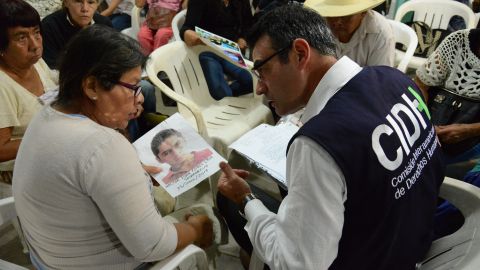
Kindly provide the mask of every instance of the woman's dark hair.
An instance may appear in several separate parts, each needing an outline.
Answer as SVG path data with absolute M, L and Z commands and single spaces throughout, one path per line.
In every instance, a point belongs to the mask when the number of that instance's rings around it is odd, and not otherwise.
M 157 133 L 154 137 L 151 142 L 151 149 L 156 158 L 157 157 L 159 153 L 159 146 L 168 138 L 174 135 L 175 135 L 180 138 L 184 138 L 182 134 L 178 131 L 174 129 L 166 129 Z
M 59 71 L 59 91 L 57 104 L 67 106 L 81 99 L 84 95 L 82 84 L 84 79 L 90 76 L 95 77 L 106 90 L 111 90 L 113 86 L 117 83 L 123 74 L 139 66 L 144 67 L 146 59 L 140 48 L 138 42 L 127 36 L 109 27 L 96 24 L 80 31 L 70 40 L 60 60 Z
M 9 42 L 8 37 L 8 29 L 11 28 L 20 26 L 23 27 L 31 27 L 40 26 L 40 18 L 39 14 L 31 5 L 26 2 L 22 0 L 0 0 L 0 51 L 4 51 L 8 46 Z

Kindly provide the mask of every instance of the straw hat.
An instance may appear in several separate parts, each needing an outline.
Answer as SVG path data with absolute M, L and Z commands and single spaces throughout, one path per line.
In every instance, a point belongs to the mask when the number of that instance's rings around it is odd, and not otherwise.
M 338 17 L 351 15 L 365 11 L 373 8 L 379 5 L 386 0 L 307 0 L 304 2 L 304 6 L 311 8 L 318 12 L 318 13 L 324 17 Z

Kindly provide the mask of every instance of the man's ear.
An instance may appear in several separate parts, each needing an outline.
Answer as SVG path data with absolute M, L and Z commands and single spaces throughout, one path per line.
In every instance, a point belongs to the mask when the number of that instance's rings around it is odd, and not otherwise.
M 97 81 L 97 79 L 93 76 L 89 76 L 83 80 L 82 83 L 82 87 L 85 94 L 90 100 L 97 100 L 98 96 Z
M 304 39 L 298 38 L 293 41 L 292 48 L 296 54 L 297 59 L 299 67 L 303 69 L 309 61 L 310 57 L 311 49 L 309 43 Z
M 155 158 L 158 162 L 163 164 L 163 162 L 157 157 L 159 156 L 155 156 Z

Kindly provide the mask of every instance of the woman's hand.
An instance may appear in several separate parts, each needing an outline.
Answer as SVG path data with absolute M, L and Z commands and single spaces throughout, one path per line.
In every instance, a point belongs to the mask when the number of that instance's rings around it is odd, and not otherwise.
M 160 167 L 147 165 L 142 164 L 142 166 L 145 171 L 151 175 L 157 174 L 162 172 L 164 170 Z M 159 184 L 152 176 L 151 178 L 152 182 L 154 186 L 159 186 Z
M 184 41 L 186 44 L 186 45 L 190 47 L 198 45 L 202 45 L 204 44 L 196 32 L 192 30 L 186 30 L 184 33 Z
M 476 123 L 474 124 L 453 124 L 442 126 L 435 126 L 435 129 L 440 141 L 443 143 L 450 144 L 457 143 L 464 140 L 478 135 L 480 127 L 480 123 Z
M 245 50 L 248 46 L 246 40 L 242 38 L 239 38 L 237 42 L 239 47 L 242 52 L 245 51 Z
M 186 218 L 186 222 L 194 228 L 197 236 L 194 244 L 202 248 L 208 248 L 212 244 L 213 238 L 213 226 L 212 222 L 207 215 L 193 215 L 189 214 L 184 218 Z

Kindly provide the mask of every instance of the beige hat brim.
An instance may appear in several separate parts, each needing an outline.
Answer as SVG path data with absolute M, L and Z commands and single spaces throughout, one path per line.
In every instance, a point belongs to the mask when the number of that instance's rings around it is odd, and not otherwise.
M 386 0 L 370 0 L 356 1 L 356 3 L 350 3 L 354 1 L 327 0 L 306 0 L 303 5 L 314 10 L 324 17 L 336 17 L 347 16 L 362 12 L 373 8 L 379 5 Z

